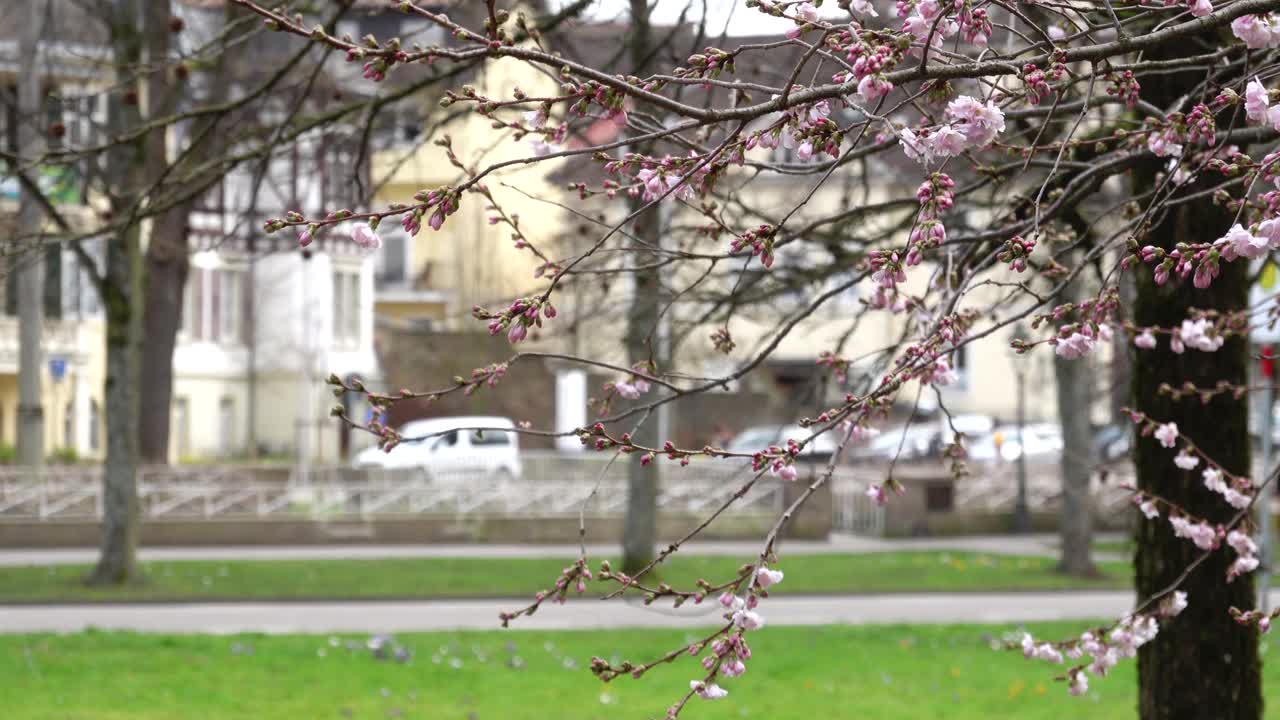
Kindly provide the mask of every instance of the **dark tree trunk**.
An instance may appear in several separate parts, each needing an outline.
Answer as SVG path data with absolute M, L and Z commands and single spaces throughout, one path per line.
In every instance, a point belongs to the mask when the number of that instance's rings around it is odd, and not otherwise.
M 623 572 L 635 573 L 653 558 L 656 541 L 657 500 L 659 469 L 654 465 L 642 466 L 640 454 L 632 454 L 628 464 L 628 501 L 623 534 Z M 629 362 L 635 363 L 658 358 L 657 345 L 661 279 L 657 270 L 641 270 L 634 273 L 634 289 L 628 320 L 626 343 Z M 652 36 L 647 0 L 631 0 L 632 29 L 628 36 L 633 72 L 639 74 L 649 59 Z M 651 246 L 659 245 L 661 233 L 661 209 L 654 206 L 639 216 L 630 229 L 637 239 Z M 654 412 L 633 432 L 633 439 L 638 445 L 655 446 L 660 443 L 657 416 Z M 632 257 L 637 266 L 649 265 L 654 259 L 653 254 L 637 248 Z M 629 207 L 634 211 L 645 203 L 637 198 Z M 647 148 L 632 148 L 633 152 L 645 152 Z
M 1230 607 L 1253 608 L 1256 588 L 1251 574 L 1227 583 L 1225 577 L 1234 553 L 1220 548 L 1188 577 L 1181 588 L 1188 593 L 1188 607 L 1176 618 L 1164 624 L 1155 640 L 1142 647 L 1138 656 L 1140 717 L 1144 720 L 1259 720 L 1263 708 L 1257 631 L 1234 622 L 1227 612 Z M 1190 349 L 1181 355 L 1173 353 L 1165 336 L 1156 349 L 1132 351 L 1132 382 L 1134 407 L 1160 422 L 1176 422 L 1180 431 L 1233 475 L 1249 476 L 1251 471 L 1247 399 L 1236 400 L 1224 392 L 1203 405 L 1197 398 L 1174 401 L 1157 390 L 1163 382 L 1176 387 L 1187 381 L 1210 388 L 1220 381 L 1247 385 L 1247 338 L 1231 337 L 1218 352 L 1206 353 Z M 1178 327 L 1191 309 L 1242 310 L 1247 304 L 1247 262 L 1221 264 L 1221 274 L 1207 290 L 1173 278 L 1163 287 L 1156 286 L 1150 269 L 1138 269 L 1133 320 L 1139 326 Z M 1214 523 L 1225 522 L 1235 511 L 1218 495 L 1205 488 L 1199 471 L 1181 471 L 1172 463 L 1176 450 L 1166 449 L 1151 437 L 1138 437 L 1135 443 L 1135 459 L 1139 488 L 1161 496 Z M 1137 595 L 1144 599 L 1170 585 L 1202 553 L 1190 541 L 1174 537 L 1166 516 L 1151 519 L 1139 516 L 1135 567 Z M 1205 199 L 1172 207 L 1140 242 L 1172 249 L 1176 243 L 1213 241 L 1229 228 L 1234 216 Z M 1166 109 L 1203 79 L 1201 72 L 1144 77 L 1144 98 Z M 1135 188 L 1144 191 L 1154 187 L 1160 163 L 1153 161 L 1134 174 Z M 1183 46 L 1150 56 L 1151 60 L 1171 59 L 1187 51 Z M 1191 191 L 1205 189 L 1203 182 Z
M 1063 433 L 1063 450 L 1061 460 L 1062 504 L 1060 519 L 1061 527 L 1061 552 L 1058 568 L 1060 572 L 1076 576 L 1093 576 L 1098 573 L 1091 557 L 1092 533 L 1092 507 L 1090 491 L 1091 468 L 1090 447 L 1090 395 L 1083 391 L 1092 379 L 1088 361 L 1084 359 L 1065 359 L 1055 355 L 1054 364 L 1059 418 Z M 1062 304 L 1079 300 L 1079 277 L 1065 288 L 1057 300 Z
M 113 239 L 108 249 L 103 301 L 106 318 L 106 345 L 107 369 L 104 392 L 107 429 L 107 451 L 103 477 L 104 482 L 102 536 L 99 561 L 88 580 L 94 584 L 119 584 L 136 580 L 140 576 L 136 560 L 140 520 L 136 483 L 137 459 L 137 434 L 126 429 L 136 427 L 138 416 L 138 361 L 141 324 L 134 293 L 140 293 L 141 256 L 137 225 Z
M 142 376 L 148 380 L 141 386 L 138 437 L 140 458 L 143 463 L 166 464 L 169 456 L 171 407 L 173 388 L 173 357 L 177 334 L 182 322 L 183 293 L 189 270 L 187 227 L 190 204 L 184 203 L 161 214 L 154 223 L 146 255 L 147 286 L 145 308 L 145 342 L 141 359 Z

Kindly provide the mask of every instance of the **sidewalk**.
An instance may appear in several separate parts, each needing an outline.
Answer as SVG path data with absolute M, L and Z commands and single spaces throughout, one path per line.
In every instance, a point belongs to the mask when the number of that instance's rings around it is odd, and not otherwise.
M 528 600 L 334 603 L 264 603 L 22 606 L 0 606 L 0 633 L 75 632 L 90 628 L 146 632 L 227 634 L 249 632 L 273 633 L 392 632 L 475 630 L 499 630 L 498 612 L 523 606 Z M 957 593 L 776 597 L 763 602 L 759 609 L 770 625 L 788 625 L 924 623 L 1015 623 L 1035 621 L 1105 619 L 1120 616 L 1132 607 L 1135 596 L 1127 591 L 1080 592 Z M 512 628 L 546 630 L 707 626 L 721 621 L 722 608 L 714 603 L 677 609 L 616 601 L 572 600 L 564 606 L 545 605 L 532 617 L 513 621 Z M 1280 600 L 1280 591 L 1275 591 L 1273 603 Z
M 140 549 L 139 556 L 143 562 L 190 560 L 273 560 L 461 557 L 486 558 L 551 557 L 568 559 L 577 557 L 581 549 L 576 545 L 550 545 L 524 544 L 516 545 L 460 544 L 456 545 L 333 545 L 297 546 L 160 547 Z M 856 553 L 944 550 L 981 552 L 1000 555 L 1057 556 L 1058 535 L 1049 534 L 890 539 L 835 534 L 827 541 L 782 541 L 777 548 L 781 554 Z M 0 566 L 71 564 L 90 564 L 96 559 L 96 550 L 91 548 L 63 549 L 0 549 Z M 751 557 L 760 551 L 762 545 L 755 541 L 694 541 L 681 550 L 690 554 Z M 591 557 L 609 556 L 618 553 L 617 545 L 589 544 L 587 549 Z M 1121 534 L 1099 534 L 1097 542 L 1112 542 L 1124 539 Z M 1120 559 L 1113 554 L 1094 554 L 1097 560 Z

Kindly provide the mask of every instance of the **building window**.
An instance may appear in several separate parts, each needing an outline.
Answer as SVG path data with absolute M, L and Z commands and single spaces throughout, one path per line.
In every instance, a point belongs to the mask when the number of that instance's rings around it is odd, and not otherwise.
M 333 323 L 334 341 L 336 345 L 348 348 L 358 346 L 360 337 L 361 285 L 359 271 L 335 269 L 333 281 Z
M 217 281 L 214 286 L 218 294 L 218 303 L 217 314 L 218 318 L 217 333 L 217 340 L 223 344 L 238 345 L 243 342 L 244 280 L 245 273 L 239 270 L 221 269 L 216 271 Z
M 215 269 L 193 268 L 184 289 L 180 334 L 190 340 L 218 342 L 228 345 L 239 345 L 244 343 L 246 307 L 246 272 L 237 268 L 221 268 Z
M 235 449 L 235 432 L 234 399 L 228 396 L 223 396 L 220 401 L 219 408 L 220 448 L 223 455 L 230 455 Z

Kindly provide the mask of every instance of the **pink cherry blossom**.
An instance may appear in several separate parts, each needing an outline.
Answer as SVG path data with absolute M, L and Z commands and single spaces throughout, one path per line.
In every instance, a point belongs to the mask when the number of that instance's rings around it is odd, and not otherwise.
M 1138 506 L 1143 515 L 1149 519 L 1153 519 L 1159 516 L 1160 512 L 1155 502 L 1149 499 L 1140 502 Z
M 691 680 L 690 687 L 696 694 L 705 699 L 713 700 L 722 698 L 728 696 L 728 691 L 713 683 L 708 684 L 698 680 Z
M 1134 346 L 1144 349 L 1152 349 L 1156 347 L 1157 343 L 1157 339 L 1150 329 L 1144 329 L 1142 333 L 1138 335 L 1134 338 Z
M 765 567 L 760 567 L 756 573 L 756 582 L 763 588 L 768 588 L 781 582 L 785 576 L 782 571 Z
M 1081 696 L 1088 692 L 1088 675 L 1082 670 L 1077 670 L 1071 674 L 1068 689 L 1070 694 L 1074 696 Z
M 1270 103 L 1269 93 L 1263 84 L 1255 77 L 1246 85 L 1245 102 L 1246 115 L 1249 121 L 1256 123 L 1262 123 L 1267 121 L 1267 114 Z
M 981 149 L 990 144 L 998 134 L 1005 130 L 1005 119 L 1003 113 L 991 100 L 984 104 L 970 96 L 960 96 L 950 102 L 945 110 L 945 117 L 959 128 L 969 145 L 975 149 Z
M 788 464 L 781 467 L 777 473 L 780 479 L 787 482 L 794 482 L 798 476 L 797 468 L 792 464 Z
M 884 489 L 881 485 L 871 484 L 864 494 L 879 506 L 884 506 L 888 500 Z
M 1170 422 L 1158 426 L 1154 433 L 1154 436 L 1164 448 L 1171 448 L 1175 447 L 1178 437 L 1178 428 L 1176 423 Z
M 526 326 L 519 322 L 513 322 L 508 333 L 508 341 L 513 344 L 523 341 L 527 336 L 528 330 Z
M 1246 47 L 1253 49 L 1259 49 L 1277 46 L 1280 42 L 1280 30 L 1274 17 L 1268 13 L 1264 15 L 1245 15 L 1232 20 L 1231 27 L 1234 35 L 1245 43 Z
M 1198 465 L 1200 461 L 1198 457 L 1184 450 L 1174 458 L 1174 462 L 1177 467 L 1183 470 L 1192 470 Z
M 1219 240 L 1229 245 L 1236 255 L 1250 259 L 1254 259 L 1265 255 L 1269 248 L 1267 239 L 1250 234 L 1244 227 L 1237 223 Z
M 743 609 L 735 612 L 732 619 L 735 625 L 745 630 L 755 630 L 761 628 L 765 625 L 765 619 L 760 614 L 750 610 Z
M 375 231 L 365 222 L 356 223 L 352 226 L 351 237 L 353 242 L 360 247 L 368 249 L 378 249 L 381 245 L 381 240 Z
M 853 0 L 851 4 L 852 10 L 859 14 L 871 17 L 878 17 L 878 13 L 872 5 L 870 0 Z
M 1074 332 L 1066 338 L 1059 338 L 1054 350 L 1058 356 L 1068 359 L 1076 359 L 1086 356 L 1095 350 L 1096 342 L 1094 338 L 1080 332 Z

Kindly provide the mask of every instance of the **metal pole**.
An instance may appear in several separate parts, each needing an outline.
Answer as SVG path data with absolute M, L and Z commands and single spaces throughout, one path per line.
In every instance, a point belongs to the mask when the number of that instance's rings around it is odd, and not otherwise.
M 44 420 L 42 401 L 42 381 L 44 358 L 42 345 L 45 247 L 41 237 L 43 218 L 39 202 L 32 192 L 22 188 L 18 224 L 19 232 L 27 234 L 26 247 L 16 257 L 19 324 L 19 393 L 17 447 L 19 464 L 33 468 L 43 467 L 45 453 Z M 46 13 L 34 8 L 27 15 L 19 52 L 18 95 L 18 151 L 38 159 L 42 151 L 45 122 L 42 81 L 38 66 L 40 41 Z
M 1027 496 L 1026 451 L 1024 437 L 1025 411 L 1025 397 L 1026 375 L 1025 370 L 1019 369 L 1016 373 L 1017 391 L 1016 414 L 1017 438 L 1019 449 L 1019 454 L 1016 460 L 1017 495 L 1014 516 L 1014 530 L 1018 533 L 1028 533 L 1031 528 Z
M 1272 563 L 1275 555 L 1273 545 L 1273 520 L 1271 510 L 1275 487 L 1267 485 L 1262 488 L 1257 502 L 1261 569 L 1258 579 L 1259 607 L 1264 613 L 1269 611 L 1269 592 Z M 1261 466 L 1263 478 L 1269 477 L 1272 461 L 1272 441 L 1274 385 L 1273 356 L 1272 349 L 1269 345 L 1264 347 L 1262 364 L 1263 378 L 1261 409 L 1262 413 L 1261 432 L 1262 459 Z

